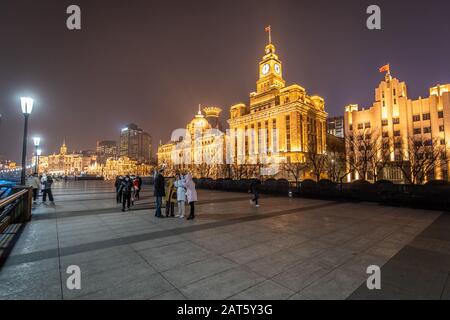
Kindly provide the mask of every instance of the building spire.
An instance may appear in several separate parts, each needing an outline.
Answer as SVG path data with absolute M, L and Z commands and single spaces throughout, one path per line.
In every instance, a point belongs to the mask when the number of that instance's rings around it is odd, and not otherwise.
M 271 31 L 271 27 L 269 24 L 267 27 L 266 25 L 265 32 L 269 33 L 268 34 L 269 45 L 270 44 L 272 44 Z
M 199 104 L 198 107 L 198 115 L 199 115 L 203 114 L 201 112 L 201 104 Z

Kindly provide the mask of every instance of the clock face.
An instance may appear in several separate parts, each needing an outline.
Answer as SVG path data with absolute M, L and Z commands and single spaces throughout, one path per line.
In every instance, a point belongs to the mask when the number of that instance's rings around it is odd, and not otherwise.
M 275 64 L 274 67 L 275 72 L 279 74 L 280 74 L 281 70 L 280 65 L 279 64 Z
M 270 67 L 269 64 L 264 64 L 262 68 L 262 74 L 265 75 L 269 72 Z

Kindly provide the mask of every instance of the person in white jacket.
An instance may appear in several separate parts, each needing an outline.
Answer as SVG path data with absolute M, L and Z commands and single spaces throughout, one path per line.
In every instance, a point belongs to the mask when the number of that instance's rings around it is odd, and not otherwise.
M 188 218 L 188 220 L 193 220 L 195 217 L 195 202 L 197 202 L 197 194 L 194 181 L 193 182 L 192 176 L 189 172 L 186 176 L 186 192 L 187 200 L 190 206 L 190 214 Z
M 184 177 L 179 173 L 177 173 L 175 182 L 174 183 L 175 188 L 176 186 L 177 192 L 177 197 L 178 215 L 175 217 L 184 218 L 185 211 L 186 191 L 186 186 Z

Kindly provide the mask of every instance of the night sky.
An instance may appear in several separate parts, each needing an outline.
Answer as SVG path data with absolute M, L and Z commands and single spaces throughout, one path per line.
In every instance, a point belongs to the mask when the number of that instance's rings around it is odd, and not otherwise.
M 248 94 L 255 89 L 260 60 L 267 40 L 264 27 L 270 23 L 274 43 L 282 61 L 287 84 L 298 83 L 310 93 L 323 96 L 330 116 L 341 115 L 346 104 L 357 103 L 361 106 L 370 106 L 374 96 L 374 89 L 383 77 L 377 68 L 390 61 L 393 76 L 407 82 L 410 99 L 428 95 L 428 88 L 439 83 L 450 83 L 450 0 L 405 1 L 401 0 L 389 1 L 332 1 L 194 0 L 172 1 L 132 0 L 75 0 L 1 0 L 0 5 L 0 141 L 0 155 L 7 159 L 20 160 L 23 124 L 19 99 L 20 95 L 30 95 L 36 99 L 35 108 L 30 118 L 30 135 L 41 135 L 43 153 L 55 152 L 65 137 L 69 150 L 94 149 L 97 139 L 118 139 L 120 128 L 133 121 L 151 134 L 155 143 L 168 141 L 173 129 L 183 127 L 196 113 L 198 104 L 221 106 L 224 111 L 223 119 L 228 119 L 230 105 L 240 102 L 248 103 Z M 366 7 L 371 4 L 379 4 L 382 11 L 382 31 L 371 31 L 366 28 Z M 72 4 L 80 5 L 82 12 L 82 31 L 69 31 L 66 27 L 66 7 Z

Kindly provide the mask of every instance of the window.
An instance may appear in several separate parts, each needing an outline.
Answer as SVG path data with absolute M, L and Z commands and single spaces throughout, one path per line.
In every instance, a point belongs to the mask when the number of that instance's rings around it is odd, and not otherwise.
M 445 139 L 440 139 L 440 143 L 441 145 L 445 145 Z
M 385 105 L 385 101 L 383 101 L 383 107 L 387 106 Z
M 393 124 L 399 124 L 400 123 L 400 119 L 398 118 L 393 118 Z
M 394 157 L 395 159 L 395 161 L 401 161 L 402 159 L 402 154 L 400 153 L 396 153 Z
M 394 97 L 396 94 L 396 89 L 394 87 L 393 92 Z M 394 101 L 394 103 L 395 103 L 395 102 Z
M 371 134 L 366 134 L 365 137 L 366 140 L 371 140 Z
M 397 141 L 396 143 L 395 141 L 394 147 L 397 149 L 401 149 L 402 147 L 402 142 L 401 141 Z
M 415 147 L 419 147 L 423 146 L 423 145 L 422 141 L 418 140 L 416 140 L 415 142 L 414 140 L 414 145 Z
M 395 132 L 394 130 L 394 135 L 395 137 L 400 136 L 400 130 L 396 130 Z
M 442 132 L 444 131 L 444 125 L 440 125 L 439 127 L 439 131 Z
M 397 99 L 394 98 L 394 105 L 397 104 Z
M 358 129 L 363 129 L 363 124 L 361 123 L 358 124 Z
M 423 114 L 422 117 L 423 120 L 430 120 L 430 113 L 425 113 L 427 114 Z
M 415 122 L 420 121 L 420 115 L 413 115 L 413 121 Z
M 351 123 L 349 126 L 349 130 L 352 131 L 353 130 L 353 126 Z
M 382 132 L 382 137 L 384 138 L 388 138 L 389 136 L 389 132 L 385 131 Z
M 431 133 L 431 127 L 425 127 L 424 129 L 423 127 L 423 132 L 424 134 L 429 133 Z
M 288 152 L 291 151 L 291 142 L 290 125 L 290 117 L 288 114 L 286 117 L 286 148 Z
M 389 149 L 389 143 L 387 142 L 388 143 L 383 143 L 383 149 Z
M 433 144 L 432 145 L 432 141 L 430 138 L 429 140 L 425 140 L 424 142 L 424 146 L 432 146 Z
M 414 127 L 413 132 L 416 136 L 416 134 L 421 134 L 421 128 L 415 128 Z
M 382 126 L 388 126 L 388 120 L 387 119 L 383 119 L 382 122 Z
M 444 114 L 443 115 L 443 111 L 438 111 L 438 118 L 443 118 Z
M 366 122 L 364 125 L 365 128 L 371 128 L 371 126 L 370 122 Z

